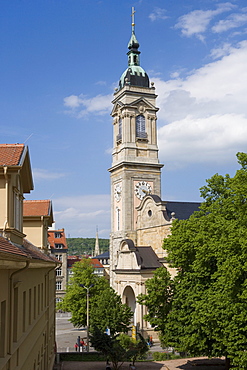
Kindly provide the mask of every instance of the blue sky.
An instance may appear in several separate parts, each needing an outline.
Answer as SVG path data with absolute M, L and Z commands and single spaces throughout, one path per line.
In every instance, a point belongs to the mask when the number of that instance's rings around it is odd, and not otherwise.
M 1 4 L 0 37 L 1 56 L 0 61 L 1 84 L 0 95 L 0 131 L 1 143 L 25 143 L 29 145 L 35 188 L 25 199 L 52 199 L 56 228 L 64 227 L 68 237 L 94 237 L 98 226 L 100 237 L 108 238 L 110 230 L 110 178 L 107 170 L 111 165 L 112 132 L 111 103 L 114 90 L 122 73 L 127 67 L 127 46 L 131 33 L 131 6 L 135 7 L 136 36 L 140 44 L 141 64 L 155 85 L 158 96 L 157 104 L 160 109 L 158 116 L 159 157 L 164 166 L 162 173 L 162 199 L 167 200 L 200 201 L 199 188 L 215 173 L 234 175 L 237 168 L 236 155 L 237 151 L 247 151 L 247 6 L 244 0 L 224 2 L 212 0 L 142 0 L 138 1 L 120 0 L 3 0 Z

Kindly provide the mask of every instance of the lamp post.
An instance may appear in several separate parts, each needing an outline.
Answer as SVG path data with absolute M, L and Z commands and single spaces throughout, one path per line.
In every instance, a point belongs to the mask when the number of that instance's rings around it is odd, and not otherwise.
M 89 292 L 90 288 L 91 288 L 95 285 L 93 284 L 92 284 L 88 287 L 87 287 L 83 284 L 81 284 L 79 285 L 87 290 L 87 352 L 89 352 Z

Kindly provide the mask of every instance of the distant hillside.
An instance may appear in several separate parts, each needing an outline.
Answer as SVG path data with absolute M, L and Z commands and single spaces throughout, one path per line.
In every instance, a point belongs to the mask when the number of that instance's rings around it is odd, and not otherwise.
M 92 254 L 95 248 L 95 238 L 66 238 L 68 249 L 68 254 L 71 255 L 77 255 Z M 99 239 L 99 244 L 100 254 L 102 251 L 102 253 L 109 250 L 109 239 Z

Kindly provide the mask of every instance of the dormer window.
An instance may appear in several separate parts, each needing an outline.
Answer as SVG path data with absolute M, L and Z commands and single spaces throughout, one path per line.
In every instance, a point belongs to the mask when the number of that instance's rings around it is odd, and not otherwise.
M 147 139 L 147 136 L 145 124 L 145 117 L 142 115 L 138 115 L 136 118 L 136 138 L 139 139 Z
M 55 232 L 55 238 L 61 238 L 61 233 L 59 232 Z
M 62 244 L 55 244 L 55 248 L 58 249 L 63 249 L 64 247 L 64 245 Z

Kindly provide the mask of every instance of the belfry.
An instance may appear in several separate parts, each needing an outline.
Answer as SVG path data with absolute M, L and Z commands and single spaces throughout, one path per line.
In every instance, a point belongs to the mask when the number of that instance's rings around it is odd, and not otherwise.
M 112 165 L 109 171 L 111 175 L 111 224 L 110 247 L 110 281 L 112 286 L 122 298 L 123 303 L 127 303 L 133 311 L 133 324 L 144 332 L 151 330 L 148 323 L 143 320 L 145 308 L 137 303 L 136 298 L 140 293 L 145 293 L 145 281 L 153 276 L 154 271 L 159 267 L 164 266 L 169 268 L 165 258 L 166 254 L 162 248 L 163 240 L 170 232 L 170 228 L 175 215 L 172 208 L 179 212 L 178 202 L 165 202 L 161 200 L 161 169 L 164 165 L 159 162 L 157 138 L 157 115 L 156 96 L 154 84 L 150 83 L 148 75 L 140 65 L 140 57 L 139 44 L 135 34 L 134 11 L 132 7 L 132 30 L 127 52 L 128 60 L 128 67 L 123 73 L 119 81 L 119 85 L 114 94 L 112 114 L 113 122 L 113 142 Z

